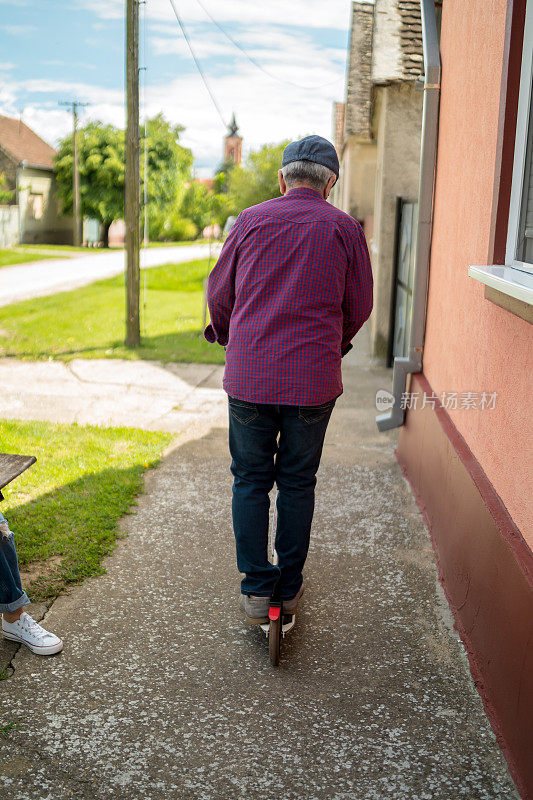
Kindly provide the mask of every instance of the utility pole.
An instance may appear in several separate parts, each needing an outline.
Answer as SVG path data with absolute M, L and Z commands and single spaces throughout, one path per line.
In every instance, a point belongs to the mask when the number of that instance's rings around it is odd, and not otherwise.
M 126 243 L 126 346 L 133 347 L 140 345 L 140 313 L 139 306 L 140 284 L 140 180 L 139 167 L 140 145 L 139 116 L 139 0 L 126 0 L 126 66 L 127 100 L 126 156 L 125 167 L 125 207 Z
M 89 105 L 88 103 L 82 103 L 78 101 L 60 101 L 59 105 L 71 107 L 73 116 L 73 216 L 74 220 L 73 225 L 73 244 L 80 247 L 81 241 L 81 215 L 80 192 L 79 169 L 77 137 L 77 129 L 78 117 L 77 108 Z

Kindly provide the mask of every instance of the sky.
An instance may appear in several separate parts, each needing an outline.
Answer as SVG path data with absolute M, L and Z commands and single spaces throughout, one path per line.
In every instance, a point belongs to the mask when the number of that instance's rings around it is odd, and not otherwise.
M 351 0 L 174 0 L 226 124 L 234 111 L 243 141 L 244 154 L 260 145 L 317 133 L 332 139 L 332 101 L 343 100 Z M 38 0 L 0 0 L 0 114 L 19 116 L 52 146 L 72 129 L 72 116 L 58 101 L 80 100 L 91 104 L 80 112 L 81 123 L 95 118 L 124 128 L 124 0 Z M 221 162 L 225 128 L 195 66 L 177 22 L 170 0 L 148 0 L 140 6 L 141 67 L 141 115 L 153 116 L 161 111 L 170 122 L 186 127 L 180 142 L 193 150 L 198 177 L 212 175 Z M 253 64 L 216 26 L 209 15 L 260 65 Z

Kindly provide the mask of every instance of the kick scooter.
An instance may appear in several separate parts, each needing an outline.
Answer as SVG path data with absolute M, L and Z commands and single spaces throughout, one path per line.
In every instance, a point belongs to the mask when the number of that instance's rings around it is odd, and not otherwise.
M 279 663 L 281 643 L 284 636 L 295 626 L 296 614 L 284 614 L 280 588 L 278 580 L 274 588 L 270 603 L 268 617 L 270 622 L 261 624 L 261 628 L 268 638 L 269 646 L 269 653 L 271 664 L 276 667 Z M 270 551 L 273 565 L 278 565 L 278 556 L 275 549 L 276 521 L 277 493 L 276 494 L 276 499 L 274 503 L 270 539 Z

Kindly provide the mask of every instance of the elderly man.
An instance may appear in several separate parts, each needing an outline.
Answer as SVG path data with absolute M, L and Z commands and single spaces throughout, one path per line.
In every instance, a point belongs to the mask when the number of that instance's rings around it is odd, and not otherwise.
M 310 136 L 286 146 L 278 174 L 281 196 L 245 210 L 238 216 L 208 281 L 208 300 L 211 322 L 204 333 L 207 340 L 227 347 L 223 386 L 229 397 L 229 442 L 234 480 L 232 507 L 238 570 L 245 575 L 238 604 L 250 623 L 267 623 L 269 602 L 275 586 L 280 590 L 285 614 L 294 613 L 303 591 L 302 569 L 307 556 L 314 508 L 314 490 L 326 429 L 337 397 L 342 393 L 341 358 L 352 346 L 350 342 L 371 312 L 373 283 L 369 256 L 362 228 L 354 219 L 326 202 L 340 170 L 334 145 L 319 136 Z M 277 484 L 276 567 L 268 560 L 269 491 Z

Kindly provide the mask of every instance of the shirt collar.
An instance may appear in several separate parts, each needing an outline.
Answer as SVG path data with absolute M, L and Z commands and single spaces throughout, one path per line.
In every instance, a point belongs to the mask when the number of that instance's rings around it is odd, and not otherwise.
M 288 190 L 284 196 L 286 197 L 291 196 L 300 196 L 313 198 L 326 202 L 323 197 L 318 191 L 311 188 L 301 186 L 303 187 L 295 187 Z

